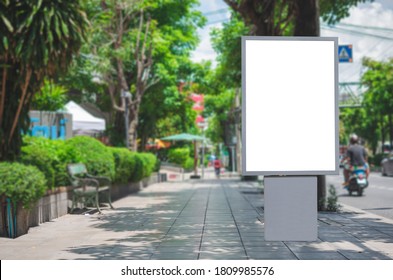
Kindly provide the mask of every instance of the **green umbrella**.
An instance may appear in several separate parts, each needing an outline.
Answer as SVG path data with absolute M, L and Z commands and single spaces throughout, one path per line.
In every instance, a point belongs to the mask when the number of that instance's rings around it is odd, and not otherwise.
M 178 134 L 169 136 L 162 138 L 161 139 L 161 140 L 168 141 L 193 141 L 194 143 L 194 169 L 195 177 L 198 177 L 197 172 L 197 150 L 196 141 L 203 141 L 206 139 L 203 137 L 198 135 L 194 135 L 186 133 L 181 133 L 183 134 Z

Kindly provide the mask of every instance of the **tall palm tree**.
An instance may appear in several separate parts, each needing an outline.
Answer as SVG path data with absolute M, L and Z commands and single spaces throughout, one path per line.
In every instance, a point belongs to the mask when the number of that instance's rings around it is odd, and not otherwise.
M 22 142 L 21 137 L 22 131 L 26 131 L 29 125 L 28 110 L 34 93 L 38 91 L 46 77 L 53 77 L 66 70 L 71 61 L 73 56 L 79 49 L 84 39 L 85 30 L 88 25 L 87 17 L 81 8 L 79 1 L 49 0 L 0 0 L 0 160 L 13 160 L 19 153 Z

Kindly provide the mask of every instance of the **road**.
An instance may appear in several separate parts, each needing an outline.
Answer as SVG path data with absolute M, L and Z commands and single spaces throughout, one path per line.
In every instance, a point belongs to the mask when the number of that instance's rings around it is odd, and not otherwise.
M 369 212 L 391 219 L 393 219 L 393 177 L 384 177 L 379 173 L 371 173 L 369 179 L 369 187 L 364 191 L 364 195 L 361 197 L 356 196 L 356 192 L 353 196 L 349 196 L 348 192 L 341 185 L 343 181 L 342 168 L 340 171 L 340 175 L 334 176 L 326 176 L 326 180 L 327 192 L 329 188 L 329 185 L 333 184 L 336 189 L 338 197 L 338 202 L 344 204 Z

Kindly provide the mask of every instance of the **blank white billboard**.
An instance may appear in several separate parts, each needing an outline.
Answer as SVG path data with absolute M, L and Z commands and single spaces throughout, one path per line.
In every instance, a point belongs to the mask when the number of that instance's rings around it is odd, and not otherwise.
M 338 66 L 337 38 L 309 37 L 272 37 L 244 36 L 242 40 L 242 94 L 243 175 L 325 175 L 338 173 Z

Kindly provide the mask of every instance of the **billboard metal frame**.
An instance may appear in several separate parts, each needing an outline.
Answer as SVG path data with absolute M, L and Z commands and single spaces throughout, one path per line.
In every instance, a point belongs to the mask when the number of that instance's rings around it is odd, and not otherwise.
M 331 175 L 338 174 L 339 170 L 339 127 L 338 86 L 338 38 L 334 37 L 283 37 L 261 36 L 242 36 L 242 122 L 242 140 L 243 144 L 242 157 L 242 174 L 246 176 L 249 175 L 260 175 L 283 176 L 287 175 L 291 176 L 312 175 Z M 328 61 L 335 64 L 332 68 L 334 71 L 334 85 L 331 86 L 334 88 L 334 106 L 329 111 L 334 118 L 334 120 L 329 119 L 329 123 L 334 121 L 334 136 L 328 139 L 334 139 L 334 145 L 331 140 L 329 143 L 334 146 L 334 164 L 332 164 L 333 156 L 329 156 L 329 168 L 325 169 L 314 169 L 311 162 L 309 168 L 298 170 L 295 168 L 291 169 L 281 168 L 274 168 L 270 170 L 267 168 L 261 168 L 261 170 L 253 168 L 248 168 L 247 160 L 247 156 L 258 157 L 260 161 L 264 161 L 263 155 L 259 155 L 251 151 L 247 151 L 247 125 L 248 125 L 246 104 L 247 102 L 247 67 L 246 63 L 247 53 L 247 42 L 251 42 L 256 40 L 263 42 L 273 41 L 280 43 L 299 41 L 306 44 L 316 42 L 333 42 L 333 49 L 330 48 L 331 44 L 328 44 L 329 48 L 329 52 L 334 50 L 334 56 L 330 52 L 328 57 L 334 57 L 334 61 Z M 265 128 L 263 120 L 259 120 L 261 131 Z M 267 135 L 261 132 L 262 137 L 276 137 L 273 135 Z M 278 106 L 278 104 L 271 104 L 268 106 Z M 274 122 L 274 120 L 270 119 L 265 121 Z M 295 56 L 297 50 L 292 50 Z M 313 71 L 313 69 L 306 69 L 306 71 Z M 265 64 L 260 67 L 268 67 Z M 283 156 L 278 153 L 277 157 Z M 264 163 L 262 166 L 270 165 Z M 304 142 L 310 139 L 303 139 Z M 261 52 L 265 51 L 261 48 Z M 302 74 L 307 76 L 307 73 Z M 258 83 L 263 82 L 258 80 Z M 280 101 L 285 103 L 285 100 Z M 253 116 L 256 116 L 254 111 Z M 302 161 L 302 158 L 297 159 Z

